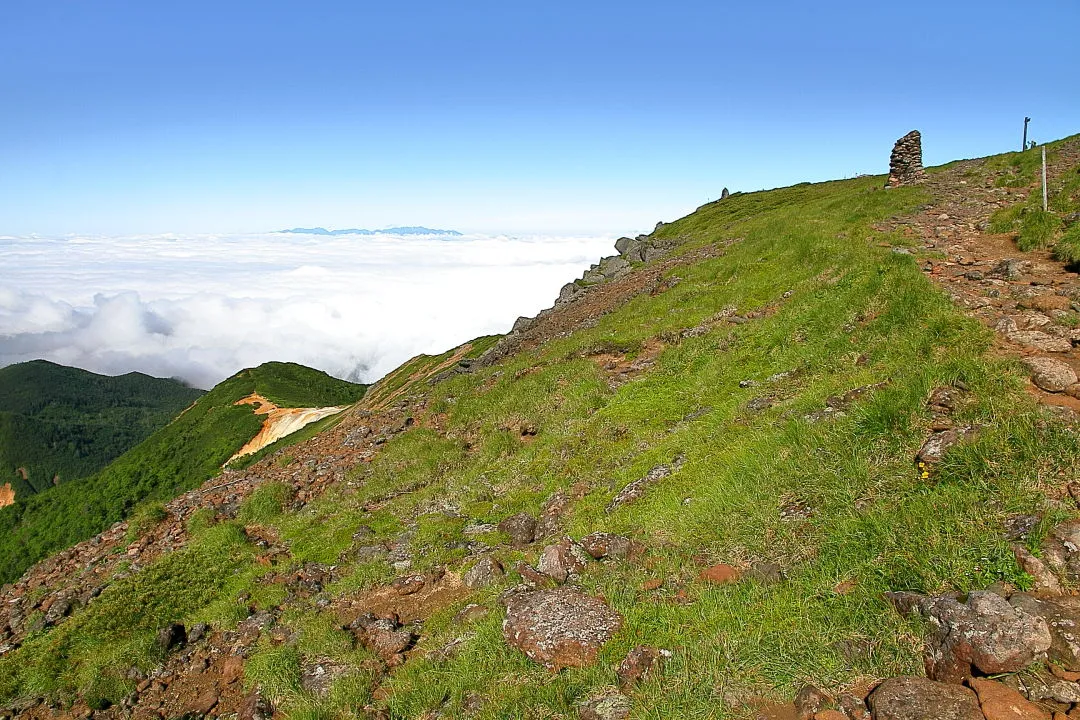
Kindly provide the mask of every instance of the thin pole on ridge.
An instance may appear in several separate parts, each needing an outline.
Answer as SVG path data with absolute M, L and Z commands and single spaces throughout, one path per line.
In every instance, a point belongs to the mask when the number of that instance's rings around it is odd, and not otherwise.
M 1048 209 L 1047 188 L 1047 178 L 1046 155 L 1046 150 L 1044 145 L 1042 148 L 1042 205 L 1044 213 Z

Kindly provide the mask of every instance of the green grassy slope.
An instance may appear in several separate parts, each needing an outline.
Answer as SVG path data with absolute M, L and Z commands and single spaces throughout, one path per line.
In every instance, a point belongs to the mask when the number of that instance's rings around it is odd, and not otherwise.
M 403 383 L 397 388 L 441 416 L 440 431 L 421 423 L 389 440 L 371 462 L 355 467 L 348 487 L 333 489 L 298 512 L 283 510 L 271 484 L 247 500 L 238 520 L 196 528 L 191 552 L 228 555 L 229 582 L 216 567 L 186 568 L 185 582 L 200 592 L 178 595 L 158 579 L 183 558 L 172 556 L 108 590 L 108 597 L 0 660 L 0 698 L 37 694 L 118 699 L 130 690 L 129 667 L 154 668 L 153 632 L 166 619 L 231 627 L 252 608 L 282 607 L 281 623 L 297 632 L 286 645 L 261 644 L 247 662 L 247 684 L 259 684 L 288 718 L 363 717 L 363 704 L 380 705 L 392 718 L 442 717 L 506 718 L 575 717 L 578 701 L 616 686 L 615 667 L 634 644 L 671 649 L 673 657 L 632 693 L 635 718 L 718 718 L 745 716 L 747 700 L 790 695 L 806 679 L 827 686 L 909 672 L 921 667 L 918 628 L 894 613 L 881 598 L 884 590 L 963 591 L 1002 581 L 1024 588 L 1029 580 L 1014 563 L 1001 524 L 1010 513 L 1044 512 L 1030 543 L 1065 511 L 1044 496 L 1045 488 L 1076 479 L 1080 439 L 1041 410 L 1024 392 L 1021 369 L 990 354 L 991 333 L 956 309 L 922 274 L 912 256 L 890 251 L 902 238 L 873 231 L 872 223 L 913 210 L 927 200 L 922 189 L 882 190 L 880 176 L 729 196 L 657 231 L 660 236 L 683 239 L 678 253 L 723 244 L 727 254 L 672 269 L 664 292 L 644 293 L 586 326 L 495 364 L 433 385 Z M 271 581 L 308 562 L 335 564 L 344 577 L 326 590 L 332 600 L 391 580 L 387 563 L 350 561 L 350 547 L 392 539 L 411 528 L 412 573 L 442 565 L 467 569 L 466 542 L 486 541 L 508 569 L 523 558 L 535 563 L 538 548 L 512 550 L 500 533 L 465 535 L 466 525 L 493 523 L 522 510 L 534 513 L 555 490 L 575 497 L 566 528 L 575 539 L 598 529 L 630 535 L 648 549 L 643 561 L 591 563 L 578 583 L 588 592 L 604 596 L 626 621 L 594 666 L 551 674 L 503 642 L 498 594 L 518 576 L 439 611 L 423 625 L 420 650 L 435 651 L 460 638 L 456 652 L 414 658 L 387 677 L 376 695 L 369 659 L 357 654 L 323 602 L 288 599 L 286 588 Z M 965 389 L 952 420 L 981 428 L 972 441 L 953 449 L 928 478 L 912 462 L 933 421 L 926 399 L 941 384 Z M 662 343 L 654 364 L 625 384 L 614 384 L 590 355 L 598 348 L 622 348 L 633 358 Z M 245 555 L 240 529 L 244 521 L 261 523 L 291 552 L 268 569 Z M 720 587 L 699 580 L 699 568 L 720 561 L 743 567 L 773 563 L 783 575 L 775 584 L 751 576 Z M 301 663 L 328 660 L 353 668 L 324 699 L 301 690 Z M 685 462 L 637 501 L 608 512 L 605 508 L 622 487 L 679 455 Z M 828 419 L 816 416 L 836 394 L 884 382 Z M 123 616 L 102 630 L 108 609 L 138 602 L 154 608 L 153 622 Z M 467 601 L 486 605 L 492 612 L 465 625 L 453 619 Z M 527 423 L 538 430 L 527 442 L 513 429 Z M 746 322 L 727 322 L 732 307 Z M 361 524 L 374 534 L 356 539 Z
M 89 537 L 126 516 L 136 504 L 145 500 L 165 500 L 198 485 L 219 472 L 221 465 L 257 433 L 263 422 L 250 405 L 237 406 L 233 403 L 255 392 L 283 407 L 318 407 L 347 404 L 359 400 L 367 387 L 332 378 L 324 373 L 297 364 L 273 362 L 242 371 L 216 386 L 176 419 L 115 460 L 102 471 L 78 483 L 63 484 L 48 491 L 20 499 L 12 506 L 0 510 L 0 581 L 7 582 L 17 577 L 32 563 L 57 550 Z
M 164 425 L 204 393 L 173 380 L 155 378 L 139 373 L 110 377 L 39 360 L 0 368 L 0 483 L 11 482 L 18 498 L 52 487 L 54 477 L 65 482 L 85 477 L 101 469 L 114 459 Z M 26 481 L 19 469 L 26 470 Z

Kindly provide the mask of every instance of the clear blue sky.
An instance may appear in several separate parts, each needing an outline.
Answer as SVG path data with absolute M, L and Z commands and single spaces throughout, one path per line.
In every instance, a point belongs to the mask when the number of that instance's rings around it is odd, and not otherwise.
M 946 2 L 562 2 L 201 2 L 2 0 L 0 4 L 0 234 L 238 232 L 306 225 L 383 227 L 392 224 L 424 224 L 470 231 L 617 233 L 649 230 L 655 221 L 672 219 L 719 195 L 721 188 L 748 190 L 885 170 L 892 141 L 914 127 L 922 130 L 927 164 L 1018 147 L 1023 115 L 1032 115 L 1031 137 L 1044 141 L 1080 131 L 1080 2 L 1073 0 Z

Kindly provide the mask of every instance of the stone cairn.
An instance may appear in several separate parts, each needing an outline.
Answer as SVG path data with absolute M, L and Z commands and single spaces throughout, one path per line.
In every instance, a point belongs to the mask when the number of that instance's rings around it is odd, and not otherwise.
M 918 130 L 913 130 L 898 140 L 895 144 L 890 157 L 890 172 L 886 187 L 897 187 L 919 183 L 925 177 L 922 162 L 921 135 Z

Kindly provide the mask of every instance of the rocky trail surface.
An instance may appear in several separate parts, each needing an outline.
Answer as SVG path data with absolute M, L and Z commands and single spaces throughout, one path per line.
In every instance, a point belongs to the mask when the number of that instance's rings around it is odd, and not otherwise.
M 1032 392 L 1045 404 L 1080 412 L 1080 328 L 1075 323 L 1076 312 L 1080 312 L 1080 275 L 1077 270 L 1055 260 L 1049 250 L 1020 251 L 1014 233 L 989 233 L 991 215 L 996 211 L 1022 201 L 1037 185 L 1017 187 L 999 186 L 999 179 L 1010 177 L 1007 170 L 989 171 L 980 160 L 960 161 L 926 176 L 924 183 L 933 200 L 917 214 L 882 224 L 882 229 L 899 230 L 922 247 L 924 272 L 949 294 L 954 302 L 996 332 L 996 346 L 1002 354 L 1021 359 L 1032 375 Z M 1050 185 L 1067 173 L 1076 173 L 1080 163 L 1080 142 L 1073 140 L 1058 147 L 1047 167 Z

